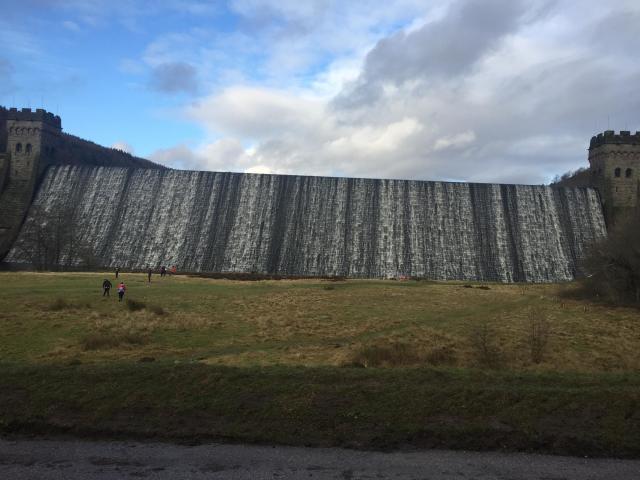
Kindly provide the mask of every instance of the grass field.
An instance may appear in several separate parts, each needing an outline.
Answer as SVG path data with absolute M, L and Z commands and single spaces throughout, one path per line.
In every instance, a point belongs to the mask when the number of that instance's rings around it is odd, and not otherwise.
M 571 285 L 489 285 L 406 281 L 316 280 L 242 282 L 178 276 L 146 282 L 146 275 L 121 273 L 128 287 L 127 302 L 119 303 L 114 289 L 110 298 L 101 297 L 101 279 L 114 277 L 104 273 L 42 274 L 0 272 L 0 431 L 46 431 L 200 439 L 223 438 L 227 440 L 366 447 L 427 446 L 537 450 L 564 453 L 640 456 L 640 312 L 571 299 Z

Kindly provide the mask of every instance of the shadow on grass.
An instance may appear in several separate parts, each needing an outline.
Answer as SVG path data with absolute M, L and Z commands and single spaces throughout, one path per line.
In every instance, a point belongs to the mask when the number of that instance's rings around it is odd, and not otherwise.
M 537 374 L 425 368 L 404 368 L 392 369 L 272 367 L 235 368 L 159 361 L 144 363 L 124 362 L 68 366 L 52 365 L 0 365 L 0 432 L 64 432 L 82 435 L 122 436 L 207 441 L 214 439 L 237 442 L 383 449 L 424 447 L 539 451 L 560 454 L 640 457 L 640 374 L 603 374 L 593 375 Z

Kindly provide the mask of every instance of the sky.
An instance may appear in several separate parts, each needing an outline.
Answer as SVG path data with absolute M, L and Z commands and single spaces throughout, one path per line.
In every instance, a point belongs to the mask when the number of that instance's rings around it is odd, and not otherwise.
M 177 169 L 430 180 L 541 184 L 566 171 L 586 166 L 589 137 L 606 129 L 640 131 L 640 0 L 349 0 L 0 0 L 0 105 L 46 109 L 62 116 L 63 130 L 106 146 L 113 146 Z

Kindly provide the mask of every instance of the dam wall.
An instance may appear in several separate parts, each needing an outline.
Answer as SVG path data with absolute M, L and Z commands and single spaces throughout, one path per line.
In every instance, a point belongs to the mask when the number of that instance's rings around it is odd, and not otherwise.
M 246 272 L 305 276 L 336 275 L 367 278 L 410 276 L 427 278 L 511 282 L 547 282 L 572 280 L 578 272 L 578 263 L 589 244 L 607 234 L 597 191 L 585 188 L 362 179 L 77 166 L 55 166 L 48 169 L 16 242 L 5 260 L 12 263 L 26 263 L 34 228 L 57 218 L 65 218 L 77 243 L 89 249 L 100 266 L 139 269 L 173 264 L 181 271 L 208 272 Z M 73 252 L 57 261 L 78 266 L 83 260 Z

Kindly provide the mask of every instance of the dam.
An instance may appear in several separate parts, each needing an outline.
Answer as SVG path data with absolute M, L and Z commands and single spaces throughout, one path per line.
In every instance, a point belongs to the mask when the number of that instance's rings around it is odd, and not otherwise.
M 143 269 L 174 265 L 182 272 L 243 272 L 303 276 L 343 276 L 361 278 L 417 277 L 439 280 L 465 280 L 511 282 L 551 282 L 573 280 L 579 272 L 579 263 L 589 245 L 607 234 L 599 193 L 594 188 L 485 184 L 206 172 L 163 169 L 72 165 L 52 165 L 46 170 L 20 231 L 4 261 L 15 264 L 28 263 L 25 253 L 29 248 L 30 230 L 55 218 L 69 219 L 67 227 L 103 268 Z M 83 260 L 71 253 L 59 261 L 79 267 Z

